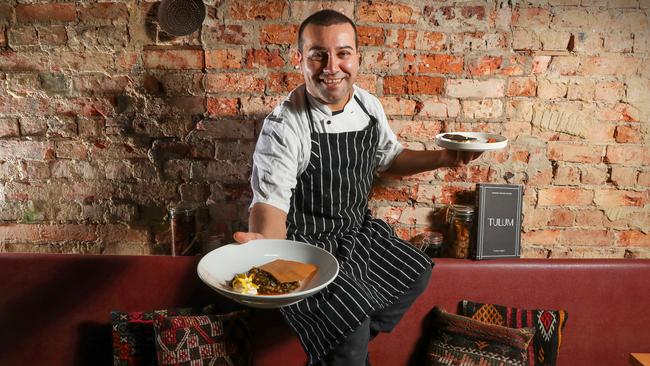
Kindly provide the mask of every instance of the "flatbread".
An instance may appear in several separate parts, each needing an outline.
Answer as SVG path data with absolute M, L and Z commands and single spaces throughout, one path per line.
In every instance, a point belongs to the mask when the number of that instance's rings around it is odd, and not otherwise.
M 258 268 L 271 274 L 278 282 L 283 283 L 289 282 L 302 281 L 309 278 L 318 270 L 317 266 L 313 264 L 279 259 L 278 259 L 258 267 Z

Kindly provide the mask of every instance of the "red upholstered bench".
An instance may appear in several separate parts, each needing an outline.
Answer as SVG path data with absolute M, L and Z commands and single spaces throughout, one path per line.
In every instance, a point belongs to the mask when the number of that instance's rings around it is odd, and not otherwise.
M 436 304 L 454 312 L 462 299 L 528 308 L 566 309 L 569 316 L 558 361 L 558 365 L 626 365 L 630 352 L 650 352 L 650 260 L 499 260 L 475 262 L 467 260 L 437 259 L 428 290 L 414 305 L 392 334 L 381 334 L 371 344 L 371 362 L 377 366 L 389 366 L 418 364 L 424 351 L 425 318 Z M 198 259 L 189 257 L 22 254 L 2 253 L 0 260 L 0 366 L 46 365 L 111 365 L 112 361 L 110 314 L 111 310 L 138 311 L 222 303 L 222 299 L 199 280 L 196 274 Z M 255 310 L 254 326 L 260 336 L 255 339 L 254 366 L 304 365 L 306 359 L 298 342 L 275 310 Z

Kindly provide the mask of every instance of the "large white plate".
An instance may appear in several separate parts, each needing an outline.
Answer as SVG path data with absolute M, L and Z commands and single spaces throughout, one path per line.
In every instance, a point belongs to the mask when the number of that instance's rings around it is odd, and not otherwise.
M 328 252 L 315 246 L 297 241 L 269 239 L 251 241 L 245 244 L 231 244 L 223 246 L 210 252 L 201 259 L 198 265 L 197 270 L 200 279 L 220 294 L 232 300 L 251 307 L 262 308 L 276 308 L 293 304 L 320 291 L 335 279 L 339 270 L 338 260 Z M 239 293 L 231 289 L 228 283 L 236 274 L 247 272 L 251 267 L 259 266 L 277 259 L 282 259 L 314 264 L 318 266 L 318 270 L 313 278 L 296 291 L 291 293 L 280 295 L 251 295 Z
M 451 150 L 480 152 L 487 151 L 497 150 L 505 148 L 508 143 L 508 139 L 503 136 L 495 134 L 480 132 L 447 132 L 436 135 L 435 141 L 438 146 Z M 471 138 L 477 139 L 465 142 L 454 141 L 444 137 L 443 136 L 448 134 L 460 135 Z M 496 142 L 486 142 L 490 139 L 494 139 Z

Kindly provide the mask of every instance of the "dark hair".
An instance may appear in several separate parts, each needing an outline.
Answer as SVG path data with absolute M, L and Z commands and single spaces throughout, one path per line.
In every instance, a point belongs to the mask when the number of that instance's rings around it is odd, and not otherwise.
M 355 44 L 355 48 L 358 48 L 358 39 L 356 26 L 350 18 L 343 14 L 337 11 L 329 9 L 324 9 L 313 14 L 306 18 L 300 25 L 298 33 L 298 51 L 302 53 L 303 44 L 302 37 L 304 30 L 307 25 L 311 24 L 319 26 L 327 26 L 347 23 L 351 25 L 354 31 Z

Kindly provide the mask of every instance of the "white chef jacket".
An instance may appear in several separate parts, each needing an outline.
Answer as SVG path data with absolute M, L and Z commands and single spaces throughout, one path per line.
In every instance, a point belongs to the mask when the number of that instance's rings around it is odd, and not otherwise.
M 265 119 L 254 153 L 251 180 L 253 198 L 250 208 L 257 203 L 266 203 L 287 212 L 289 211 L 292 189 L 296 186 L 298 177 L 306 168 L 310 160 L 311 148 L 311 139 L 308 118 L 306 114 L 304 95 L 306 91 L 304 83 L 292 91 Z M 315 133 L 342 133 L 362 130 L 368 126 L 370 119 L 352 96 L 341 112 L 333 115 L 329 108 L 307 94 L 311 108 Z M 355 85 L 354 94 L 360 99 L 364 106 L 378 121 L 379 145 L 375 157 L 379 172 L 388 169 L 396 156 L 404 149 L 389 126 L 383 107 L 376 97 Z

